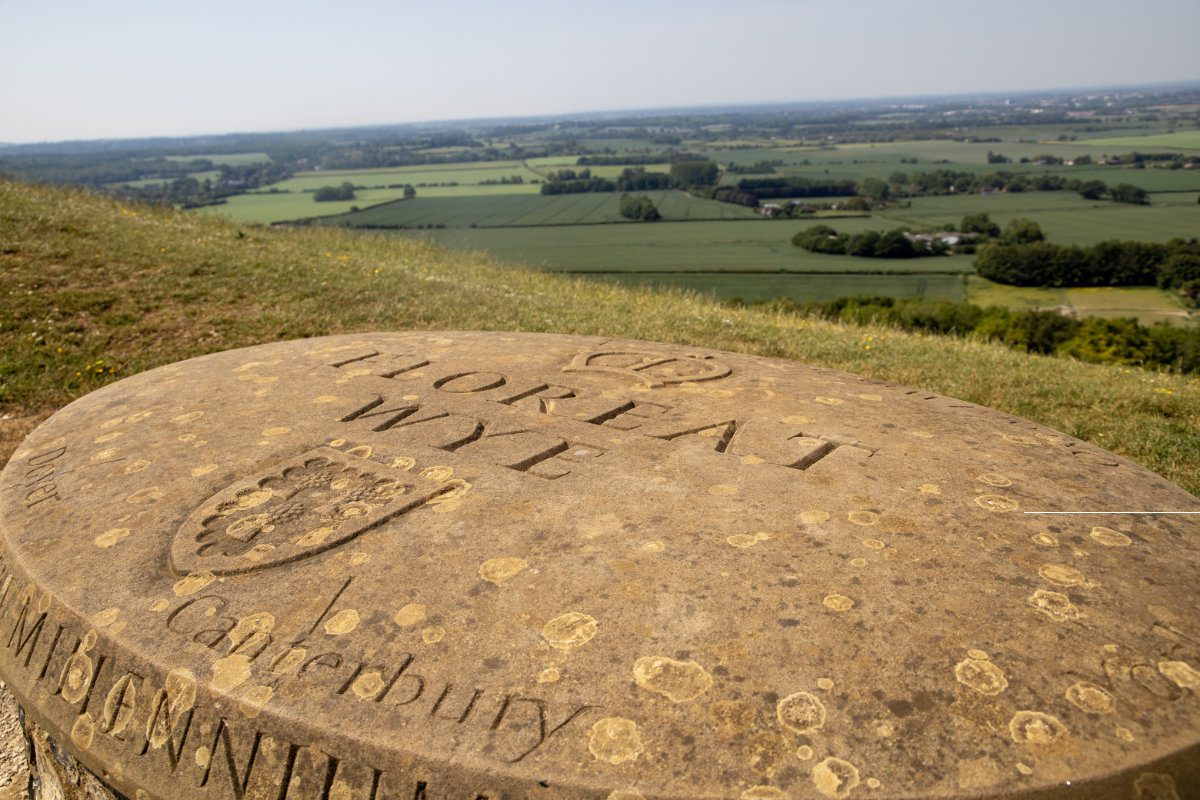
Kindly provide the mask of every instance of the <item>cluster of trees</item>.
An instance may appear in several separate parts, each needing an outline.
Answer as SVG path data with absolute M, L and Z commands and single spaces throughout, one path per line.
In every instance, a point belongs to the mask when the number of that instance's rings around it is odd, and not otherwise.
M 648 172 L 642 167 L 626 168 L 616 181 L 592 176 L 590 169 L 583 169 L 578 172 L 568 169 L 559 170 L 549 176 L 549 180 L 541 186 L 540 192 L 545 195 L 597 192 L 630 191 L 647 191 L 667 189 L 700 190 L 705 191 L 716 183 L 719 176 L 719 167 L 715 162 L 705 159 L 672 161 L 669 173 Z
M 136 186 L 103 187 L 127 199 L 156 204 L 169 204 L 189 208 L 223 203 L 227 197 L 254 190 L 263 185 L 287 179 L 292 173 L 282 165 L 264 162 L 254 164 L 221 166 L 216 177 L 197 178 L 185 175 L 159 183 L 152 183 Z
M 479 185 L 500 185 L 523 184 L 525 181 L 523 176 L 519 175 L 512 175 L 510 176 L 502 176 L 498 179 L 486 179 L 479 182 Z
M 981 248 L 974 266 L 980 275 L 994 281 L 1012 285 L 1049 287 L 1155 285 L 1169 289 L 1178 289 L 1193 300 L 1200 292 L 1200 241 L 1176 239 L 1164 244 L 1135 241 L 1108 240 L 1091 246 L 1059 245 L 1042 241 L 991 244 Z
M 1102 181 L 1077 179 L 1058 174 L 1044 173 L 1036 175 L 1011 173 L 1006 171 L 984 174 L 946 169 L 938 169 L 933 171 L 894 172 L 886 179 L 867 177 L 858 186 L 859 193 L 874 200 L 882 201 L 891 198 L 998 191 L 1015 192 L 1042 191 L 1077 191 L 1087 199 L 1098 199 L 1107 194 L 1116 202 L 1147 203 L 1146 191 L 1126 183 L 1110 190 Z
M 1086 180 L 1073 187 L 1084 199 L 1093 200 L 1100 200 L 1106 195 L 1115 202 L 1144 205 L 1149 203 L 1148 193 L 1142 188 L 1126 183 L 1122 183 L 1110 188 L 1101 180 Z
M 782 166 L 785 162 L 781 159 L 770 159 L 768 160 L 761 160 L 749 165 L 730 163 L 726 168 L 727 172 L 733 174 L 774 174 L 776 171 L 776 167 Z
M 616 181 L 616 189 L 623 192 L 632 191 L 647 191 L 671 189 L 672 183 L 671 176 L 663 172 L 648 172 L 642 167 L 625 168 Z
M 840 234 L 832 227 L 822 224 L 813 226 L 795 235 L 791 241 L 794 246 L 817 253 L 845 255 L 869 258 L 898 259 L 945 255 L 949 252 L 949 247 L 939 239 L 925 240 L 912 240 L 905 230 L 900 228 L 884 232 L 866 231 L 854 235 Z
M 621 216 L 635 221 L 650 222 L 660 221 L 661 217 L 653 202 L 645 195 L 636 195 L 623 194 L 620 199 L 619 208 Z
M 347 181 L 337 186 L 322 186 L 315 190 L 313 194 L 313 199 L 317 202 L 346 201 L 355 199 L 355 188 L 353 184 Z
M 778 177 L 774 178 L 742 178 L 737 183 L 737 189 L 755 196 L 760 199 L 777 198 L 801 198 L 846 197 L 857 195 L 859 191 L 858 185 L 852 180 L 828 179 L 815 179 L 799 177 Z
M 704 157 L 689 153 L 673 151 L 643 154 L 625 153 L 580 156 L 576 161 L 576 166 L 604 166 L 668 164 L 677 161 L 698 160 Z
M 897 299 L 888 297 L 855 296 L 824 302 L 800 303 L 784 298 L 766 302 L 777 309 L 852 324 L 883 324 L 907 330 L 996 341 L 1027 352 L 1074 357 L 1085 361 L 1166 368 L 1184 372 L 1200 372 L 1200 329 L 1159 325 L 1147 327 L 1132 319 L 1073 318 L 1049 311 L 1015 311 L 1000 307 L 981 307 L 970 303 L 916 298 Z

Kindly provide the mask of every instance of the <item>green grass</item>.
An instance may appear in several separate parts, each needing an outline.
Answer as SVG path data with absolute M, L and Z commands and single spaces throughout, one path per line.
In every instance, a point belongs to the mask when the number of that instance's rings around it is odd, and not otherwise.
M 178 161 L 189 161 L 197 159 L 207 159 L 217 166 L 223 165 L 238 166 L 272 161 L 266 152 L 249 152 L 247 153 L 187 155 L 179 156 L 167 156 L 167 160 Z
M 1192 130 L 1169 133 L 1153 133 L 1143 136 L 1124 136 L 1108 138 L 1095 139 L 1088 141 L 1089 145 L 1105 147 L 1125 147 L 1145 152 L 1147 148 L 1194 149 L 1200 149 L 1200 130 Z
M 476 185 L 485 180 L 497 180 L 515 175 L 521 176 L 526 182 L 540 178 L 538 174 L 524 167 L 517 161 L 500 161 L 496 162 L 474 162 L 363 170 L 328 170 L 298 173 L 290 179 L 266 187 L 295 191 L 314 190 L 323 186 L 338 185 L 347 180 L 355 185 L 371 187 L 393 184 L 422 184 L 457 183 L 461 185 Z M 523 190 L 537 192 L 539 187 L 526 183 Z
M 749 220 L 676 223 L 667 222 L 614 225 L 558 226 L 530 228 L 486 228 L 427 231 L 418 234 L 455 247 L 486 251 L 504 260 L 527 263 L 558 272 L 776 272 L 859 273 L 883 272 L 914 273 L 964 273 L 973 271 L 973 256 L 896 260 L 869 259 L 811 253 L 791 246 L 792 235 L 814 222 Z M 878 221 L 865 218 L 827 220 L 840 231 L 851 232 L 880 227 Z
M 1197 315 L 1185 308 L 1176 294 L 1151 287 L 1108 287 L 1056 288 L 1018 287 L 995 283 L 979 276 L 968 277 L 966 297 L 968 301 L 981 306 L 998 305 L 1018 310 L 1031 309 L 1067 309 L 1077 317 L 1088 316 L 1134 318 L 1146 326 L 1161 323 L 1176 325 L 1196 324 Z
M 864 275 L 858 274 L 820 275 L 797 273 L 751 274 L 691 273 L 616 273 L 595 277 L 632 286 L 653 286 L 668 287 L 708 294 L 723 300 L 738 298 L 748 302 L 785 297 L 801 302 L 826 301 L 853 295 L 876 295 L 896 297 L 915 297 L 960 301 L 966 298 L 963 276 L 934 274 L 930 275 Z
M 426 197 L 419 191 L 418 196 L 410 200 L 392 203 L 329 219 L 327 223 L 357 227 L 407 227 L 441 225 L 452 228 L 571 225 L 610 223 L 632 224 L 619 214 L 619 193 L 593 193 L 547 196 L 542 195 L 473 197 Z M 757 215 L 749 208 L 695 198 L 678 191 L 646 192 L 666 220 L 754 219 Z
M 413 329 L 475 329 L 546 331 L 667 341 L 786 358 L 924 388 L 1027 417 L 1128 456 L 1196 493 L 1200 488 L 1200 379 L 1022 354 L 999 345 L 903 333 L 879 327 L 849 327 L 753 309 L 728 308 L 699 295 L 628 288 L 497 264 L 486 256 L 454 252 L 412 238 L 324 228 L 280 229 L 242 228 L 222 218 L 127 205 L 77 190 L 43 188 L 0 180 L 0 458 L 7 458 L 22 435 L 52 410 L 104 384 L 181 358 L 263 342 L 341 332 Z M 692 223 L 675 227 L 715 224 L 757 228 L 757 223 Z M 877 338 L 870 351 L 862 345 L 867 334 Z

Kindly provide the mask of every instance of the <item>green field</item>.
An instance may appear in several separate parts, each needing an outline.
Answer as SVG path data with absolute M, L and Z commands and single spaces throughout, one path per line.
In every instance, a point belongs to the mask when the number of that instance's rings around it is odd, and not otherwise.
M 891 261 L 811 253 L 791 246 L 790 238 L 809 222 L 759 220 L 755 221 L 710 221 L 687 223 L 644 223 L 620 225 L 553 226 L 530 228 L 495 228 L 451 229 L 420 232 L 439 242 L 461 248 L 483 250 L 505 260 L 519 261 L 555 271 L 600 273 L 733 272 L 881 273 L 958 274 L 973 272 L 971 255 Z M 832 220 L 842 230 L 853 232 L 871 227 L 871 220 L 865 218 Z
M 853 295 L 879 295 L 897 297 L 918 297 L 959 301 L 966 299 L 963 276 L 936 274 L 923 275 L 801 274 L 753 274 L 665 273 L 615 273 L 595 277 L 627 285 L 669 287 L 713 295 L 724 300 L 737 298 L 749 302 L 787 296 L 798 301 L 826 301 Z
M 966 300 L 981 306 L 998 305 L 1014 309 L 1056 309 L 1067 310 L 1079 317 L 1096 316 L 1113 318 L 1132 317 L 1147 325 L 1162 323 L 1174 325 L 1193 324 L 1197 318 L 1196 312 L 1186 309 L 1175 294 L 1152 287 L 1116 287 L 1056 288 L 1020 287 L 998 284 L 973 274 L 967 278 Z
M 1089 140 L 1087 144 L 1105 147 L 1154 148 L 1187 149 L 1195 149 L 1200 150 L 1200 130 L 1164 133 L 1154 133 L 1143 136 L 1124 136 Z
M 428 227 L 439 225 L 449 228 L 578 225 L 605 223 L 630 223 L 619 214 L 619 195 L 615 193 L 593 193 L 546 196 L 540 194 L 511 197 L 482 196 L 451 198 L 447 197 L 425 198 L 419 191 L 416 198 L 392 203 L 329 219 L 327 223 L 358 227 Z M 755 212 L 748 208 L 696 198 L 679 191 L 646 192 L 665 220 L 685 221 L 692 220 L 757 219 Z
M 167 160 L 178 161 L 189 161 L 199 159 L 209 160 L 215 165 L 239 166 L 257 163 L 270 162 L 271 160 L 267 153 L 261 152 L 250 152 L 246 153 L 186 155 L 182 156 L 166 156 Z
M 416 186 L 420 184 L 440 184 L 455 183 L 461 186 L 475 186 L 486 180 L 497 181 L 517 174 L 527 182 L 516 186 L 516 190 L 537 193 L 538 185 L 529 185 L 529 181 L 540 179 L 540 175 L 526 168 L 516 161 L 498 161 L 437 165 L 426 165 L 385 169 L 357 170 L 327 170 L 297 173 L 294 177 L 267 187 L 293 191 L 310 191 L 324 186 L 335 185 L 348 181 L 357 186 L 376 187 L 385 187 L 392 184 L 410 184 Z

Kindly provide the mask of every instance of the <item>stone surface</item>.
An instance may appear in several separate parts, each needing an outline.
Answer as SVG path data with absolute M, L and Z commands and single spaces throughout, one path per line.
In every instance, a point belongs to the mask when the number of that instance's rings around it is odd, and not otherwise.
M 1195 797 L 1200 779 L 1200 679 L 1197 516 L 1043 516 L 1027 511 L 1200 511 L 1196 498 L 1129 462 L 1047 428 L 946 397 L 782 361 L 636 342 L 514 334 L 368 334 L 266 345 L 171 365 L 104 388 L 63 409 L 29 435 L 0 478 L 0 674 L 50 742 L 126 797 L 323 799 L 674 798 Z

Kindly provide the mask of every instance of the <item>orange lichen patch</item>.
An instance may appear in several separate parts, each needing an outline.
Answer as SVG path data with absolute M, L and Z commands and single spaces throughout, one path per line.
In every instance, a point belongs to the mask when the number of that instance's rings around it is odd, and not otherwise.
M 1184 661 L 1159 661 L 1157 665 L 1160 672 L 1178 686 L 1182 688 L 1200 688 L 1200 672 Z
M 1015 510 L 1020 507 L 1017 501 L 1001 495 L 991 494 L 989 495 L 982 495 L 974 499 L 975 503 L 986 510 L 994 512 L 1006 512 Z
M 955 671 L 956 680 L 982 695 L 993 696 L 1000 694 L 1008 686 L 1008 682 L 1003 672 L 999 667 L 987 660 L 970 657 L 956 664 Z
M 360 616 L 358 611 L 354 609 L 345 609 L 340 611 L 325 622 L 324 629 L 326 634 L 333 636 L 343 635 L 351 632 L 360 624 Z
M 763 532 L 757 532 L 752 534 L 748 533 L 736 534 L 726 537 L 726 542 L 732 546 L 742 549 L 751 547 L 761 542 L 770 540 L 772 538 L 770 534 Z
M 1102 526 L 1097 526 L 1092 528 L 1090 534 L 1091 538 L 1102 545 L 1109 547 L 1126 547 L 1132 545 L 1132 540 L 1128 535 L 1116 530 Z
M 186 576 L 173 584 L 172 589 L 176 596 L 187 596 L 196 593 L 216 580 L 216 576 L 212 572 L 205 570 L 190 573 Z
M 1044 579 L 1059 586 L 1074 586 L 1084 583 L 1086 579 L 1078 570 L 1067 565 L 1048 564 L 1038 568 L 1038 574 Z
M 858 769 L 848 761 L 834 757 L 829 757 L 813 767 L 812 774 L 812 780 L 818 791 L 824 796 L 838 800 L 849 797 L 852 790 L 860 784 L 860 777 Z
M 126 538 L 130 535 L 130 528 L 114 528 L 96 536 L 93 541 L 96 546 L 102 548 L 108 548 L 112 547 Z
M 1024 744 L 1048 745 L 1068 734 L 1068 730 L 1064 724 L 1051 715 L 1035 711 L 1022 710 L 1017 712 L 1010 721 L 1009 726 L 1010 736 L 1015 743 Z
M 808 734 L 824 726 L 827 718 L 827 711 L 818 697 L 806 692 L 798 692 L 781 699 L 777 704 L 777 717 L 780 723 L 787 729 L 798 734 Z
M 1113 697 L 1103 688 L 1092 683 L 1080 681 L 1070 686 L 1065 693 L 1066 699 L 1078 708 L 1088 713 L 1095 714 L 1109 714 L 1115 712 L 1115 702 Z
M 250 676 L 251 659 L 248 655 L 240 653 L 234 653 L 214 662 L 212 670 L 213 674 L 210 684 L 215 691 L 227 691 L 244 683 Z
M 482 579 L 498 586 L 502 585 L 508 580 L 529 566 L 527 560 L 513 556 L 502 556 L 485 561 L 479 568 L 479 574 Z
M 634 665 L 633 672 L 635 681 L 639 687 L 665 696 L 673 702 L 677 703 L 691 701 L 708 691 L 713 682 L 712 676 L 699 664 L 693 660 L 679 661 L 663 656 L 648 656 L 637 659 Z
M 1076 607 L 1066 595 L 1056 592 L 1038 589 L 1027 599 L 1027 603 L 1042 613 L 1059 622 L 1077 619 L 1082 616 Z
M 393 621 L 398 625 L 405 627 L 413 625 L 425 619 L 427 610 L 425 604 L 411 603 L 400 608 L 393 617 Z
M 543 627 L 541 632 L 543 637 L 552 648 L 565 651 L 573 649 L 587 643 L 595 636 L 598 629 L 598 623 L 596 619 L 581 612 L 571 611 L 554 618 L 547 622 Z
M 823 599 L 823 605 L 834 611 L 841 612 L 847 611 L 855 605 L 854 600 L 844 595 L 838 594 L 830 594 Z
M 588 743 L 588 749 L 596 760 L 614 765 L 635 760 L 646 750 L 640 737 L 637 725 L 633 720 L 617 717 L 609 717 L 600 720 L 593 724 Z

